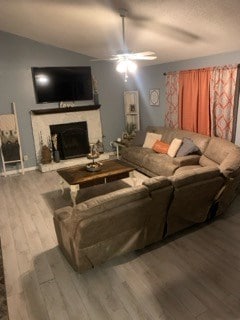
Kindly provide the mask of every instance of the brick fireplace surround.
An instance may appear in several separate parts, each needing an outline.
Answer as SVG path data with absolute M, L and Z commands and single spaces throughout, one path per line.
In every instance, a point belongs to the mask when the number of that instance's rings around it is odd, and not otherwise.
M 44 145 L 48 145 L 51 137 L 50 130 L 50 125 L 64 124 L 69 123 L 87 121 L 89 143 L 95 143 L 99 140 L 102 141 L 102 127 L 100 111 L 100 105 L 94 105 L 92 106 L 86 106 L 67 108 L 45 109 L 31 110 L 31 117 L 33 133 L 35 148 L 36 157 L 39 168 L 42 172 L 50 171 L 69 166 L 81 163 L 86 163 L 90 161 L 86 157 L 62 161 L 59 163 L 44 164 L 44 165 L 40 163 L 41 155 L 41 138 Z M 101 156 L 101 159 L 105 159 L 109 157 L 109 154 L 105 154 Z

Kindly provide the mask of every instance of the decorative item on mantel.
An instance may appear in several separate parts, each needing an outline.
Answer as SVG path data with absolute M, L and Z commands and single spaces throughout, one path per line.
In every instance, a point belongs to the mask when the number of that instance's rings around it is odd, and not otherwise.
M 98 105 L 99 103 L 99 99 L 97 85 L 97 81 L 95 77 L 93 75 L 92 77 L 93 93 L 93 100 L 95 105 Z
M 60 161 L 60 156 L 57 146 L 57 134 L 53 134 L 51 137 L 52 144 L 53 148 L 53 158 L 54 162 L 59 163 Z

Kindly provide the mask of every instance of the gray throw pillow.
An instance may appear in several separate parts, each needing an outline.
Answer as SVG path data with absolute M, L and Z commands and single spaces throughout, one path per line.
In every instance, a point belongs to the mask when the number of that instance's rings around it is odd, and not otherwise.
M 131 144 L 135 146 L 143 146 L 145 140 L 146 134 L 146 132 L 144 131 L 136 131 L 136 134 L 134 138 L 133 139 Z
M 176 157 L 180 157 L 195 153 L 199 152 L 199 149 L 193 142 L 190 138 L 183 138 L 183 142 L 176 155 Z

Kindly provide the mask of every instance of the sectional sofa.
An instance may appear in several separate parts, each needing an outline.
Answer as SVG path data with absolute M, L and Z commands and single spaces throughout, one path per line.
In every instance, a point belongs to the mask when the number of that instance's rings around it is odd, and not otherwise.
M 74 269 L 79 272 L 83 272 L 112 258 L 130 251 L 142 248 L 197 223 L 203 222 L 210 218 L 223 213 L 238 192 L 240 178 L 240 152 L 238 147 L 231 143 L 217 138 L 212 138 L 185 131 L 151 127 L 147 130 L 161 132 L 163 141 L 170 142 L 176 137 L 191 137 L 200 150 L 198 155 L 188 155 L 184 157 L 172 158 L 165 154 L 157 154 L 152 150 L 135 144 L 126 148 L 122 154 L 122 158 L 149 176 L 140 186 L 128 187 L 86 200 L 74 207 L 66 207 L 55 211 L 54 222 L 59 245 L 62 251 Z
M 147 132 L 154 132 L 162 135 L 161 140 L 170 144 L 174 138 L 182 139 L 187 137 L 191 139 L 198 148 L 198 152 L 194 154 L 188 155 L 181 157 L 171 157 L 166 154 L 158 154 L 149 148 L 143 148 L 142 146 L 145 135 L 145 132 L 139 140 L 139 137 L 132 141 L 131 145 L 123 150 L 122 155 L 122 159 L 132 165 L 138 170 L 149 176 L 169 176 L 188 172 L 194 174 L 194 169 L 203 168 L 218 168 L 224 180 L 224 185 L 218 195 L 218 201 L 216 201 L 216 215 L 222 214 L 235 197 L 239 187 L 240 181 L 240 147 L 226 140 L 216 137 L 211 137 L 188 131 L 161 127 L 152 126 L 147 128 Z

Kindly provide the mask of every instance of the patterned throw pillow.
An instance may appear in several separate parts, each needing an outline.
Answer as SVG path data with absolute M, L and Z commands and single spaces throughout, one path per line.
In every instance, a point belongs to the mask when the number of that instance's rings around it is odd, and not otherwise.
M 160 153 L 167 154 L 168 150 L 170 145 L 166 143 L 162 142 L 159 140 L 157 140 L 154 144 L 152 148 L 155 152 Z
M 183 142 L 176 155 L 176 157 L 180 157 L 195 153 L 199 152 L 199 149 L 193 142 L 190 138 L 183 138 Z
M 167 154 L 171 157 L 175 157 L 178 151 L 182 144 L 182 140 L 180 139 L 174 138 L 171 143 L 168 150 Z
M 157 140 L 161 140 L 162 136 L 161 134 L 151 133 L 152 132 L 147 132 L 145 140 L 143 146 L 145 148 L 152 148 L 154 144 L 156 141 Z

